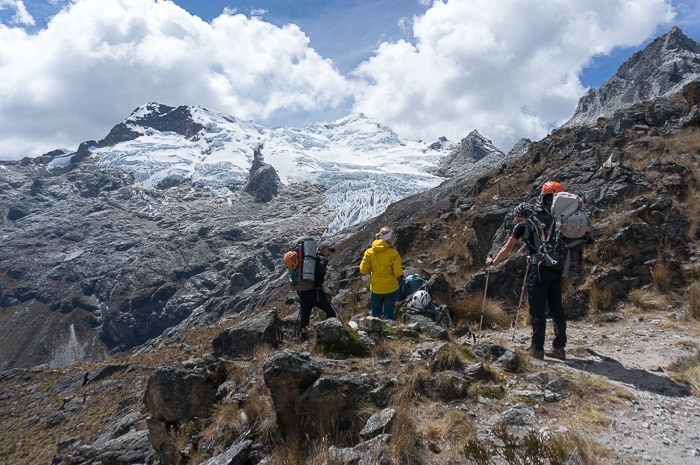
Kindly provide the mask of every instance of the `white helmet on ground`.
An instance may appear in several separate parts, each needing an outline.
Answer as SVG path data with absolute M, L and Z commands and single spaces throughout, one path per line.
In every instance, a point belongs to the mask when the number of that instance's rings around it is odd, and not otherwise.
M 423 290 L 417 290 L 411 298 L 411 306 L 418 310 L 422 310 L 426 308 L 430 304 L 431 298 L 427 291 Z

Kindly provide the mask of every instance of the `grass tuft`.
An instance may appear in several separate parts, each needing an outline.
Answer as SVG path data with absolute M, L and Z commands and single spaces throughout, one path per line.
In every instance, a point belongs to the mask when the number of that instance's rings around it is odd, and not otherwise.
M 688 303 L 688 307 L 687 318 L 694 320 L 700 320 L 700 282 L 695 282 L 688 286 L 687 291 Z
M 645 311 L 658 310 L 664 308 L 668 303 L 665 297 L 657 292 L 644 289 L 635 289 L 630 292 L 630 301 L 638 308 Z
M 700 396 L 700 352 L 696 352 L 695 356 L 684 358 L 670 367 L 673 372 L 673 378 L 677 381 L 686 384 L 690 387 L 691 391 L 694 396 Z
M 612 310 L 614 306 L 614 302 L 613 293 L 610 287 L 606 286 L 591 286 L 590 291 L 590 308 L 593 313 L 599 313 Z
M 650 270 L 652 281 L 659 292 L 666 294 L 672 290 L 672 277 L 669 266 L 665 260 L 659 259 Z
M 482 306 L 483 308 L 483 328 L 493 327 L 509 327 L 511 320 L 508 314 L 500 303 L 493 299 L 489 298 L 483 299 L 483 294 L 473 294 L 465 298 L 454 302 L 452 307 L 455 326 L 469 326 L 473 331 L 477 331 L 480 320 L 481 322 Z

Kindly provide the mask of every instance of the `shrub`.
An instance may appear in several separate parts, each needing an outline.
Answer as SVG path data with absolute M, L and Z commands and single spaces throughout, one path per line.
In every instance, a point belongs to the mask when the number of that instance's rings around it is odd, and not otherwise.
M 613 308 L 613 293 L 609 286 L 591 286 L 590 291 L 590 304 L 592 312 L 599 312 L 608 311 Z
M 650 271 L 652 280 L 657 290 L 662 293 L 667 293 L 671 290 L 672 286 L 672 279 L 670 270 L 665 260 L 659 258 Z
M 501 463 L 501 458 L 509 465 L 531 464 L 548 465 L 562 465 L 572 463 L 583 465 L 595 465 L 601 463 L 600 460 L 609 454 L 601 447 L 579 435 L 569 433 L 561 434 L 549 434 L 532 430 L 526 432 L 524 436 L 520 437 L 509 432 L 505 424 L 497 423 L 493 430 L 493 434 L 500 441 L 496 442 L 490 439 L 481 440 L 474 438 L 468 440 L 463 449 L 463 454 L 468 459 L 479 465 L 486 465 Z

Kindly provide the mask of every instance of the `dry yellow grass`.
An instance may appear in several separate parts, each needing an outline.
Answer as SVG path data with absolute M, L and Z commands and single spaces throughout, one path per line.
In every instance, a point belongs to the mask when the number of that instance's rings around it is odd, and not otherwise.
M 658 159 L 665 162 L 670 162 L 677 163 L 689 169 L 693 172 L 696 172 L 700 162 L 697 157 L 700 153 L 700 132 L 699 128 L 690 127 L 674 132 L 673 137 L 664 137 L 649 139 L 643 148 L 638 145 L 634 145 L 634 152 L 635 156 L 630 158 L 627 165 L 638 170 L 644 170 L 651 159 Z
M 672 288 L 672 276 L 667 262 L 663 259 L 658 259 L 650 270 L 652 281 L 659 292 L 666 294 L 670 292 Z
M 212 442 L 221 437 L 236 437 L 248 423 L 248 418 L 245 414 L 239 407 L 237 402 L 230 402 L 226 403 L 219 403 L 214 406 L 214 411 L 209 425 L 204 428 L 202 432 L 205 441 Z
M 371 357 L 357 362 L 364 366 L 368 363 L 374 366 L 377 364 L 378 360 L 388 359 L 395 360 L 403 360 L 410 352 L 411 346 L 402 341 L 392 338 L 383 338 L 371 349 Z
M 597 424 L 607 425 L 609 422 L 607 418 L 600 410 L 607 409 L 614 405 L 620 405 L 627 401 L 634 400 L 634 394 L 625 388 L 610 384 L 605 378 L 593 375 L 586 374 L 579 377 L 575 382 L 570 385 L 570 389 L 575 397 L 574 403 L 584 408 L 578 410 L 585 415 L 590 416 L 592 423 Z M 584 402 L 584 400 L 594 398 L 596 402 Z
M 492 327 L 510 327 L 511 323 L 511 318 L 505 310 L 499 301 L 489 298 L 484 299 L 483 295 L 473 294 L 463 299 L 455 301 L 451 307 L 454 313 L 454 321 L 456 326 L 463 326 L 468 325 L 473 332 L 478 331 L 482 313 L 483 311 L 483 328 Z
M 417 457 L 417 449 L 419 437 L 416 428 L 416 419 L 413 413 L 414 408 L 409 400 L 404 400 L 394 407 L 396 412 L 391 431 L 392 438 L 391 443 L 393 449 L 401 464 L 418 464 Z
M 658 310 L 663 308 L 669 303 L 666 297 L 657 292 L 646 289 L 635 289 L 630 292 L 629 297 L 632 304 L 641 310 L 645 311 L 652 310 Z
M 277 439 L 273 444 L 272 450 L 268 460 L 269 465 L 296 465 L 304 463 L 311 463 L 312 457 L 309 457 L 302 447 L 302 444 L 307 444 L 302 438 L 295 435 L 290 435 L 287 437 Z M 318 458 L 326 458 L 326 452 L 321 452 Z
M 670 367 L 673 372 L 673 379 L 688 385 L 691 389 L 692 394 L 696 396 L 700 396 L 700 350 L 692 357 L 681 360 Z M 696 351 L 698 348 L 696 344 Z
M 688 307 L 687 318 L 695 320 L 700 320 L 700 282 L 695 282 L 688 286 L 687 293 L 688 303 Z
M 430 366 L 430 370 L 433 372 L 438 372 L 448 370 L 458 370 L 464 367 L 468 362 L 469 355 L 465 349 L 455 344 L 446 344 L 436 352 L 435 357 Z
M 589 298 L 590 309 L 592 313 L 598 313 L 608 311 L 612 309 L 615 302 L 614 302 L 612 290 L 607 286 L 591 286 Z
M 403 404 L 408 400 L 422 398 L 425 391 L 425 387 L 431 380 L 431 374 L 429 368 L 424 364 L 417 366 L 410 364 L 406 364 L 401 368 L 399 377 L 402 381 L 401 385 L 397 386 L 392 396 L 392 401 L 396 404 Z
M 462 440 L 473 435 L 476 431 L 476 427 L 472 419 L 464 410 L 451 408 L 447 409 L 443 408 L 442 404 L 433 403 L 427 407 L 427 411 L 440 412 L 441 414 L 435 417 L 427 418 L 422 424 L 422 429 L 426 437 L 430 440 L 435 442 L 444 444 Z
M 27 371 L 18 381 L 23 385 L 12 390 L 12 403 L 3 409 L 3 418 L 12 420 L 2 422 L 0 429 L 0 458 L 5 458 L 6 463 L 50 463 L 56 452 L 56 445 L 68 437 L 78 435 L 88 444 L 94 442 L 101 433 L 104 425 L 123 416 L 123 409 L 129 407 L 131 402 L 139 402 L 143 399 L 133 399 L 134 386 L 133 379 L 139 376 L 147 377 L 150 372 L 148 368 L 141 366 L 132 366 L 127 374 L 122 371 L 116 372 L 111 378 L 111 384 L 108 392 L 89 384 L 82 386 L 73 392 L 70 399 L 56 398 L 52 388 L 72 378 L 79 380 L 84 378 L 86 372 L 100 365 L 92 363 L 83 363 L 56 370 L 32 373 Z M 84 400 L 75 414 L 54 424 L 49 421 L 50 415 L 61 410 L 62 404 L 72 398 Z M 114 399 L 124 399 L 122 405 Z
M 687 216 L 689 220 L 689 228 L 685 238 L 689 243 L 693 243 L 698 235 L 698 230 L 700 227 L 700 189 L 696 187 L 689 192 L 687 200 L 680 205 L 679 207 L 687 210 Z M 695 173 L 700 172 L 700 160 L 694 170 Z M 700 154 L 696 158 L 700 159 Z
M 569 457 L 576 457 L 576 463 L 583 465 L 608 465 L 610 459 L 615 454 L 600 445 L 580 431 L 575 431 L 562 434 L 553 434 L 548 442 L 549 453 L 562 460 L 558 463 L 567 463 Z
M 570 382 L 567 389 L 572 393 L 571 397 L 561 402 L 557 409 L 559 413 L 559 421 L 571 431 L 594 433 L 600 428 L 607 428 L 612 424 L 607 412 L 615 405 L 623 405 L 625 401 L 634 400 L 634 394 L 628 390 L 611 384 L 604 378 L 596 375 L 583 374 Z

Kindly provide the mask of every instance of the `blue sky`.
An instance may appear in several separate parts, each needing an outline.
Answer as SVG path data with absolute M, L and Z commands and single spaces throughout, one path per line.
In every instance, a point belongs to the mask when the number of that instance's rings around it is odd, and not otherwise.
M 410 24 L 414 15 L 422 14 L 428 9 L 428 5 L 414 0 L 375 0 L 371 2 L 363 0 L 253 0 L 246 2 L 234 2 L 223 0 L 200 1 L 196 0 L 174 0 L 179 5 L 208 21 L 219 15 L 226 7 L 248 16 L 258 13 L 267 21 L 278 26 L 290 23 L 298 24 L 311 40 L 310 45 L 323 56 L 332 58 L 341 72 L 349 72 L 361 62 L 369 57 L 378 44 L 385 41 L 412 40 Z
M 522 136 L 537 141 L 572 115 L 579 98 L 589 89 L 605 83 L 626 59 L 675 25 L 700 42 L 700 13 L 696 0 L 498 0 L 373 0 L 247 0 L 0 0 L 0 159 L 40 154 L 58 147 L 73 149 L 83 140 L 100 139 L 135 108 L 151 100 L 172 105 L 199 105 L 266 125 L 301 126 L 338 119 L 352 112 L 363 112 L 397 131 L 403 137 L 430 141 L 442 136 L 457 141 L 475 129 L 506 151 Z

